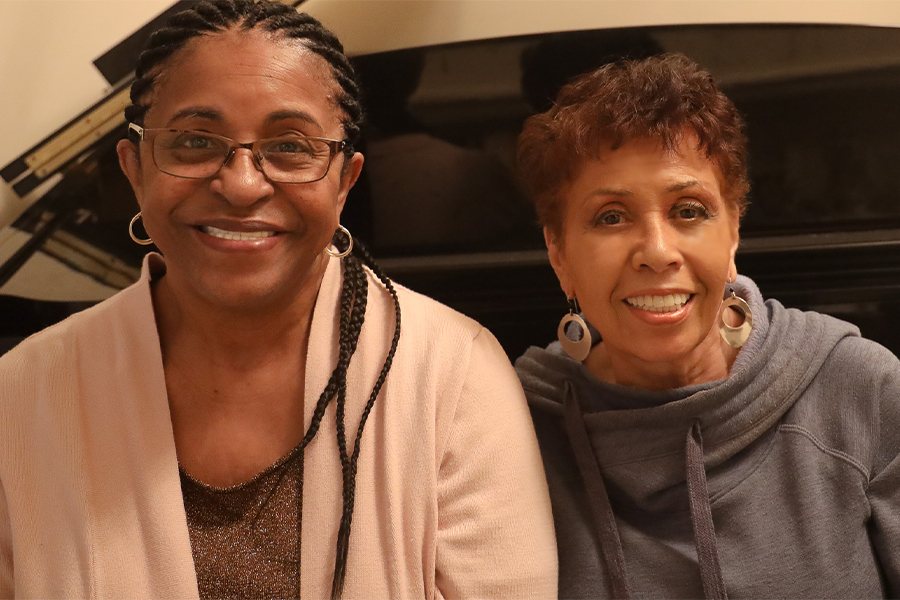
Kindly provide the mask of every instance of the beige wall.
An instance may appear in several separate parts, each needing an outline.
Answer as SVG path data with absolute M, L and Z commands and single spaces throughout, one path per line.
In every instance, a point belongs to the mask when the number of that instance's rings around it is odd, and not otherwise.
M 900 26 L 900 1 L 894 0 L 309 0 L 302 6 L 340 36 L 349 54 L 367 53 L 418 46 L 544 32 L 616 27 L 718 23 L 827 23 Z
M 0 79 L 3 83 L 0 98 L 0 165 L 5 165 L 102 97 L 107 89 L 106 82 L 93 66 L 92 61 L 173 3 L 169 0 L 0 0 Z

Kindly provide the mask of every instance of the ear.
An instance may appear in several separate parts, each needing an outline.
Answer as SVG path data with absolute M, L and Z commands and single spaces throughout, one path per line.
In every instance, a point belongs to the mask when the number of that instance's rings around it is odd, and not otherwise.
M 342 211 L 347 196 L 350 190 L 359 178 L 364 162 L 364 158 L 361 153 L 355 152 L 351 158 L 344 165 L 341 170 L 341 176 L 338 194 L 338 214 Z
M 116 148 L 119 161 L 120 167 L 131 185 L 140 206 L 142 202 L 142 173 L 138 147 L 132 141 L 122 139 L 118 142 Z
M 736 252 L 739 246 L 740 237 L 739 234 L 739 216 L 731 214 L 730 210 L 728 217 L 730 221 L 730 230 L 732 238 L 732 242 L 730 250 L 730 259 L 728 275 L 728 281 L 734 281 L 737 275 L 737 271 L 735 261 Z
M 558 235 L 552 232 L 550 228 L 544 227 L 543 231 L 546 246 L 548 250 L 548 254 L 551 265 L 555 272 L 561 287 L 567 298 L 575 298 L 575 290 L 568 273 L 567 263 L 564 250 Z

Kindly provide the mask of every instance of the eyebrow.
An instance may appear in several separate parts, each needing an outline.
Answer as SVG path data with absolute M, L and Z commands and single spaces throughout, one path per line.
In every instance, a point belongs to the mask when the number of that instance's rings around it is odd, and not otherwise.
M 207 107 L 187 107 L 178 111 L 168 120 L 167 125 L 171 125 L 174 122 L 182 119 L 193 118 L 199 118 L 217 122 L 221 122 L 225 120 L 224 115 L 219 111 L 215 109 Z M 306 112 L 297 110 L 280 110 L 269 114 L 266 118 L 266 123 L 270 124 L 285 120 L 298 119 L 315 126 L 320 130 L 324 129 L 312 115 Z
M 587 198 L 595 197 L 610 196 L 620 198 L 625 198 L 633 195 L 632 191 L 626 189 L 616 188 L 599 188 L 588 194 Z M 702 181 L 695 179 L 688 180 L 673 184 L 665 189 L 665 193 L 676 193 L 692 187 L 699 187 L 704 190 L 708 188 Z
M 167 121 L 167 125 L 170 125 L 174 122 L 182 119 L 191 118 L 200 118 L 219 122 L 224 121 L 224 117 L 220 111 L 206 107 L 188 107 L 178 111 Z
M 622 189 L 610 188 L 601 188 L 591 192 L 588 196 L 604 196 L 627 197 L 633 195 L 631 191 Z
M 666 192 L 670 193 L 682 191 L 688 188 L 696 186 L 706 189 L 706 186 L 700 181 L 695 179 L 691 179 L 686 181 L 674 184 L 666 188 Z
M 269 124 L 284 120 L 297 119 L 301 120 L 315 126 L 320 130 L 324 130 L 317 120 L 310 114 L 304 111 L 287 109 L 285 110 L 280 110 L 269 114 L 266 119 L 266 123 Z

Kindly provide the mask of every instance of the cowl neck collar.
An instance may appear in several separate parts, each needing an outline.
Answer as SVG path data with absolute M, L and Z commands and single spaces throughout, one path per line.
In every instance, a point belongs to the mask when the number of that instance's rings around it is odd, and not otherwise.
M 764 443 L 764 437 L 804 391 L 840 338 L 860 335 L 854 326 L 821 314 L 787 309 L 775 300 L 764 301 L 753 281 L 741 276 L 734 284 L 735 292 L 749 303 L 754 315 L 754 328 L 726 379 L 693 386 L 661 391 L 649 391 L 606 383 L 597 379 L 581 364 L 568 357 L 556 341 L 545 349 L 531 348 L 515 364 L 534 410 L 562 417 L 567 382 L 580 408 L 594 452 L 608 486 L 612 503 L 617 510 L 684 511 L 688 508 L 685 487 L 685 435 L 698 421 L 704 439 L 704 463 L 709 474 L 711 499 L 725 492 L 745 476 L 744 469 L 716 469 L 726 461 L 755 443 Z

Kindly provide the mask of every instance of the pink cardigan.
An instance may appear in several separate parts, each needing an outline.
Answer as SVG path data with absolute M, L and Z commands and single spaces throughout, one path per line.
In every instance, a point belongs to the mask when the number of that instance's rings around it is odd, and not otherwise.
M 101 304 L 29 338 L 0 359 L 0 597 L 145 598 L 196 598 L 198 593 L 181 491 L 159 344 L 150 295 L 150 273 L 165 269 L 161 256 L 149 256 L 139 282 Z M 477 323 L 425 297 L 398 286 L 404 327 L 394 364 L 363 433 L 345 598 L 550 598 L 556 596 L 556 548 L 547 490 L 530 418 L 518 380 L 497 341 Z M 323 599 L 329 595 L 341 506 L 340 465 L 334 434 L 334 406 L 332 402 L 320 432 L 306 452 L 302 552 L 302 597 Z M 359 345 L 348 374 L 347 419 L 349 440 L 385 356 L 393 329 L 392 304 L 382 286 L 370 275 L 369 303 Z M 306 398 L 318 398 L 336 361 L 340 260 L 332 259 L 323 280 L 313 317 L 306 372 Z M 307 425 L 315 405 L 306 405 Z

